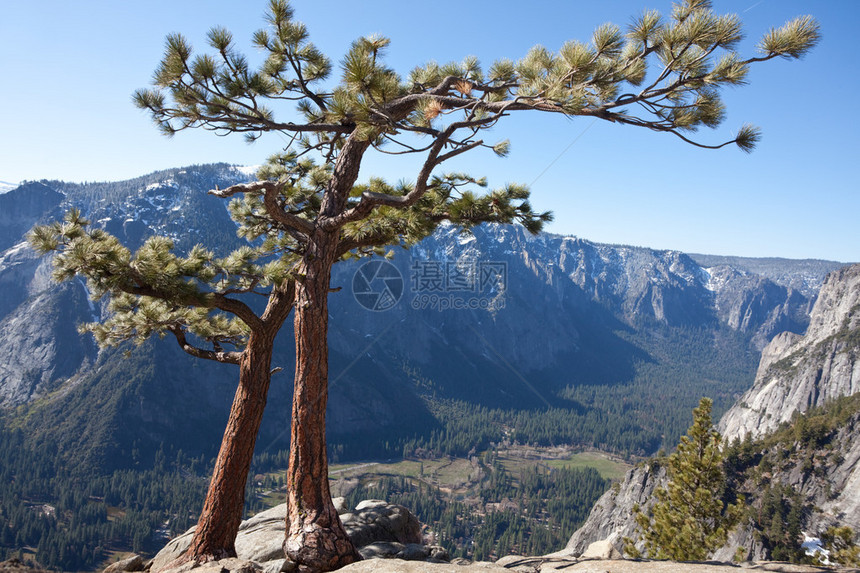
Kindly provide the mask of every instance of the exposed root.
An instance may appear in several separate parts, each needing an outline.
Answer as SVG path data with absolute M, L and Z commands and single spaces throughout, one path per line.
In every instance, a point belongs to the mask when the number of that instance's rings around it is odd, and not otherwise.
M 298 533 L 289 535 L 284 543 L 284 550 L 287 557 L 298 565 L 297 572 L 302 573 L 320 573 L 335 570 L 362 559 L 343 529 L 338 522 L 336 527 L 326 528 L 316 524 L 306 525 Z

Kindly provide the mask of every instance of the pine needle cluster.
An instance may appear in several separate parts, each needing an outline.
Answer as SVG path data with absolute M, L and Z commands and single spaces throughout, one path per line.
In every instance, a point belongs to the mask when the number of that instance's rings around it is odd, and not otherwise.
M 268 55 L 256 71 L 236 49 L 231 34 L 223 28 L 212 28 L 208 40 L 214 54 L 195 55 L 186 39 L 176 33 L 167 38 L 164 59 L 154 75 L 155 88 L 135 92 L 136 105 L 150 111 L 158 126 L 167 134 L 197 126 L 223 133 L 242 132 L 252 141 L 269 130 L 293 135 L 297 148 L 325 151 L 331 159 L 349 134 L 357 134 L 377 147 L 394 146 L 398 154 L 427 150 L 412 140 L 437 136 L 453 123 L 467 136 L 445 140 L 453 148 L 485 143 L 476 136 L 513 110 L 531 110 L 590 116 L 674 134 L 698 146 L 717 147 L 732 143 L 749 152 L 760 137 L 757 128 L 745 124 L 731 141 L 709 146 L 688 139 L 700 127 L 717 127 L 726 116 L 720 89 L 745 84 L 751 64 L 775 58 L 799 59 L 820 41 L 819 25 L 811 16 L 802 16 L 768 32 L 759 42 L 757 55 L 745 58 L 736 51 L 745 34 L 738 15 L 715 15 L 710 0 L 680 0 L 666 17 L 652 9 L 633 19 L 625 30 L 611 23 L 597 27 L 589 42 L 569 41 L 556 52 L 537 45 L 517 61 L 502 59 L 492 63 L 486 73 L 473 55 L 458 63 L 439 64 L 432 61 L 413 69 L 405 79 L 384 63 L 389 38 L 374 36 L 356 39 L 340 62 L 340 80 L 331 84 L 333 64 L 309 39 L 307 28 L 296 19 L 286 0 L 271 0 L 267 17 L 269 27 L 254 34 L 254 45 Z M 276 119 L 276 110 L 285 102 L 295 102 L 304 121 L 297 124 Z
M 128 339 L 140 344 L 152 335 L 176 334 L 187 345 L 186 333 L 210 345 L 213 352 L 205 357 L 235 363 L 249 333 L 249 309 L 230 295 L 251 293 L 284 281 L 285 277 L 258 260 L 272 255 L 261 248 L 243 247 L 220 259 L 198 244 L 185 257 L 175 253 L 172 239 L 152 236 L 133 254 L 113 236 L 91 224 L 77 209 L 72 209 L 61 222 L 35 227 L 30 234 L 30 243 L 42 254 L 54 252 L 54 279 L 60 281 L 79 276 L 86 279 L 90 293 L 97 300 L 107 295 L 109 315 L 104 321 L 82 325 L 81 330 L 92 332 L 100 345 L 114 346 Z

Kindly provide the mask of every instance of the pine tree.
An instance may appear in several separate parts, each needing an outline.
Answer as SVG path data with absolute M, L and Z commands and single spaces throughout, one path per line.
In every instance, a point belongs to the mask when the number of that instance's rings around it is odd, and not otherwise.
M 856 545 L 854 531 L 849 526 L 830 526 L 822 537 L 825 546 L 830 552 L 830 559 L 835 562 L 848 567 L 856 567 L 860 566 L 860 546 Z
M 599 26 L 588 43 L 569 41 L 556 54 L 538 45 L 517 62 L 498 60 L 485 71 L 473 56 L 460 63 L 422 65 L 403 78 L 383 63 L 389 40 L 378 36 L 357 39 L 341 61 L 340 77 L 331 82 L 332 61 L 317 49 L 285 0 L 270 0 L 266 28 L 254 34 L 254 44 L 268 56 L 258 69 L 252 69 L 225 28 L 213 28 L 207 37 L 214 54 L 193 55 L 190 44 L 179 34 L 168 35 L 164 57 L 154 76 L 155 88 L 137 91 L 135 100 L 168 136 L 189 128 L 244 134 L 250 142 L 269 132 L 281 133 L 290 144 L 257 172 L 257 181 L 212 191 L 217 197 L 232 198 L 231 211 L 249 245 L 219 259 L 200 245 L 184 256 L 175 254 L 169 239 L 154 237 L 133 254 L 74 210 L 60 223 L 35 229 L 32 242 L 43 252 L 56 251 L 57 278 L 86 277 L 97 296 L 108 295 L 113 316 L 103 324 L 89 326 L 103 345 L 171 334 L 185 351 L 197 357 L 240 365 L 239 384 L 207 497 L 187 560 L 234 554 L 233 540 L 240 520 L 245 481 L 270 380 L 273 340 L 290 313 L 294 314 L 296 354 L 288 477 L 287 555 L 305 570 L 330 570 L 359 558 L 340 522 L 329 496 L 325 436 L 325 413 L 328 391 L 327 304 L 332 266 L 344 258 L 377 255 L 392 245 L 408 246 L 429 235 L 442 222 L 449 221 L 465 229 L 484 222 L 519 223 L 535 234 L 552 216 L 531 210 L 528 188 L 514 183 L 487 193 L 485 180 L 468 174 L 439 172 L 447 160 L 486 148 L 506 156 L 508 142 L 487 143 L 482 135 L 511 113 L 552 113 L 563 117 L 586 116 L 671 134 L 699 147 L 718 148 L 732 143 L 749 152 L 760 136 L 756 128 L 744 125 L 732 140 L 708 146 L 690 139 L 698 127 L 716 127 L 725 117 L 719 89 L 744 84 L 750 65 L 775 58 L 799 58 L 819 41 L 818 24 L 804 16 L 768 33 L 759 44 L 759 55 L 743 59 L 735 50 L 743 34 L 739 17 L 714 15 L 708 0 L 680 0 L 666 19 L 653 10 L 634 19 L 625 34 L 615 25 Z M 411 182 L 392 184 L 376 178 L 357 181 L 363 158 L 370 149 L 419 157 L 420 166 Z M 265 294 L 269 303 L 260 315 L 240 295 Z M 296 101 L 300 117 L 278 120 L 275 108 Z
M 675 452 L 669 456 L 667 463 L 668 485 L 655 491 L 657 502 L 650 508 L 650 515 L 638 511 L 635 517 L 645 540 L 646 550 L 650 558 L 680 561 L 703 560 L 709 553 L 725 544 L 728 533 L 740 520 L 743 510 L 743 499 L 729 505 L 723 500 L 726 483 L 720 434 L 712 427 L 711 414 L 712 400 L 703 397 L 693 412 L 693 424 L 682 438 Z

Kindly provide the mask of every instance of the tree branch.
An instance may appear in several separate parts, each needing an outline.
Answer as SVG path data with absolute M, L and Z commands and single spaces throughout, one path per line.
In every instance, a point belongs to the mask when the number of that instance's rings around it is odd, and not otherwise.
M 178 344 L 183 351 L 195 357 L 201 358 L 223 363 L 239 364 L 242 353 L 237 351 L 228 352 L 224 351 L 217 351 L 202 349 L 192 345 L 186 339 L 185 331 L 179 325 L 167 326 L 167 330 L 174 334 Z
M 280 189 L 280 184 L 272 181 L 258 181 L 250 183 L 236 184 L 222 190 L 218 189 L 210 190 L 209 194 L 222 198 L 227 198 L 237 194 L 260 191 L 264 191 L 263 202 L 267 213 L 276 221 L 289 230 L 297 231 L 305 235 L 312 233 L 314 228 L 312 223 L 284 210 L 277 202 L 277 195 Z
M 169 292 L 151 286 L 136 278 L 137 285 L 128 284 L 116 286 L 117 290 L 137 296 L 146 296 L 162 300 L 171 301 L 184 306 L 208 308 L 216 308 L 235 315 L 253 330 L 262 327 L 262 322 L 249 306 L 238 300 L 227 297 L 220 293 L 200 293 L 196 295 L 177 296 L 176 292 Z M 134 275 L 138 273 L 132 271 Z
M 482 145 L 483 141 L 477 141 L 467 144 L 440 156 L 440 152 L 450 140 L 452 135 L 459 129 L 491 123 L 497 120 L 497 117 L 490 117 L 480 120 L 452 123 L 436 138 L 419 173 L 414 188 L 404 196 L 396 196 L 382 193 L 364 192 L 357 205 L 333 217 L 327 219 L 322 223 L 325 228 L 334 229 L 366 217 L 375 207 L 383 205 L 401 209 L 411 206 L 421 198 L 427 191 L 427 182 L 434 168 L 445 161 Z

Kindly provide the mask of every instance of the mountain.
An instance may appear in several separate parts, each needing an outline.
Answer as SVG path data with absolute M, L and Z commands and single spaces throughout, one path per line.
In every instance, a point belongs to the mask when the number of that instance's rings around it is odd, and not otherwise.
M 814 295 L 820 289 L 827 274 L 840 266 L 830 261 L 815 259 L 755 258 L 700 254 L 690 254 L 691 258 L 704 267 L 711 267 L 728 266 L 742 273 L 764 277 L 779 285 L 792 288 L 806 295 Z
M 719 429 L 727 440 L 742 439 L 746 433 L 755 438 L 767 433 L 783 422 L 790 421 L 796 412 L 802 412 L 830 401 L 837 397 L 851 395 L 860 391 L 860 300 L 860 264 L 844 268 L 828 275 L 810 317 L 809 327 L 803 336 L 790 332 L 780 334 L 764 349 L 754 384 L 720 420 Z
M 764 350 L 754 385 L 725 413 L 718 425 L 728 445 L 726 467 L 731 491 L 745 496 L 750 515 L 714 558 L 730 561 L 739 547 L 747 558 L 798 559 L 797 537 L 804 531 L 813 536 L 823 534 L 830 526 L 847 526 L 860 531 L 860 364 L 860 265 L 853 265 L 828 273 L 813 309 L 806 334 L 780 333 Z M 593 541 L 608 539 L 620 548 L 624 537 L 639 539 L 632 513 L 635 506 L 646 508 L 655 500 L 654 491 L 665 484 L 667 478 L 658 458 L 630 470 L 625 480 L 606 493 L 596 504 L 585 524 L 571 538 L 564 552 L 580 555 Z
M 592 243 L 580 238 L 551 235 L 529 236 L 521 227 L 483 226 L 468 235 L 447 225 L 410 251 L 394 248 L 393 258 L 343 262 L 336 267 L 330 299 L 331 395 L 328 418 L 332 455 L 350 458 L 399 455 L 406 451 L 462 452 L 506 438 L 539 443 L 576 443 L 631 454 L 646 454 L 675 441 L 686 426 L 686 415 L 701 395 L 712 395 L 719 413 L 751 385 L 759 350 L 778 331 L 804 332 L 816 282 L 835 262 L 813 267 L 786 260 L 774 280 L 733 264 L 712 260 L 706 268 L 681 252 Z M 224 203 L 205 191 L 248 179 L 247 171 L 223 164 L 167 170 L 124 182 L 77 184 L 43 181 L 22 186 L 0 196 L 0 283 L 5 291 L 0 307 L 0 401 L 8 424 L 25 428 L 33 441 L 50 441 L 77 466 L 107 469 L 145 463 L 161 447 L 209 456 L 220 438 L 237 375 L 231 367 L 191 359 L 165 338 L 134 347 L 98 350 L 88 335 L 78 335 L 74 325 L 103 317 L 104 303 L 89 301 L 85 283 L 76 280 L 58 286 L 50 281 L 50 260 L 37 258 L 23 238 L 34 223 L 56 220 L 72 206 L 134 250 L 151 233 L 170 236 L 181 251 L 201 242 L 223 254 L 240 244 Z M 294 354 L 289 325 L 280 337 L 274 363 L 284 368 L 273 380 L 260 446 L 271 453 L 285 447 Z
M 17 243 L 39 218 L 59 206 L 65 195 L 42 183 L 35 182 L 23 185 L 13 190 L 0 195 L 0 249 L 5 250 Z

